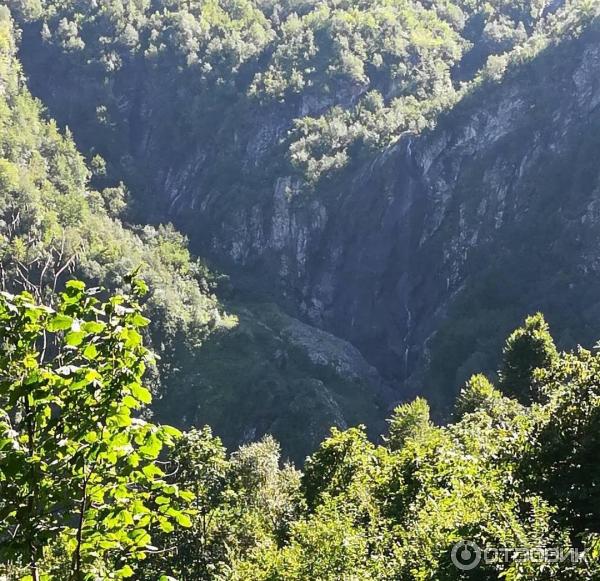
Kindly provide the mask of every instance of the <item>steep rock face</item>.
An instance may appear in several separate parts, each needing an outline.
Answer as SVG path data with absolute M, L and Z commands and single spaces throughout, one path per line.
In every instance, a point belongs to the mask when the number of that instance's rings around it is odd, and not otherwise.
M 174 142 L 160 111 L 160 90 L 146 91 L 150 79 L 133 65 L 106 87 L 126 124 L 118 136 L 129 143 L 130 158 L 110 159 L 110 131 L 104 136 L 97 124 L 94 98 L 84 98 L 88 80 L 66 76 L 75 87 L 66 97 L 32 60 L 42 55 L 26 28 L 23 41 L 26 70 L 37 70 L 32 86 L 59 119 L 79 129 L 75 134 L 93 139 L 110 163 L 135 168 L 128 182 L 143 201 L 143 213 L 151 219 L 174 220 L 190 237 L 193 249 L 232 275 L 238 287 L 270 297 L 295 316 L 351 342 L 388 379 L 397 385 L 399 399 L 414 391 L 439 392 L 440 404 L 450 399 L 453 391 L 473 370 L 494 371 L 501 339 L 527 312 L 544 310 L 563 345 L 570 346 L 572 336 L 594 341 L 600 316 L 595 290 L 598 283 L 598 155 L 600 39 L 593 27 L 579 38 L 554 46 L 495 85 L 481 86 L 440 120 L 436 129 L 420 136 L 408 135 L 375 158 L 356 163 L 336 177 L 321 182 L 314 192 L 307 192 L 283 161 L 282 144 L 294 118 L 303 113 L 317 113 L 329 104 L 324 100 L 299 98 L 263 107 L 244 100 L 232 103 L 233 113 L 223 120 L 206 112 L 201 120 L 207 140 L 190 142 L 183 127 L 174 132 L 182 138 Z M 334 96 L 340 102 L 357 98 L 350 94 Z M 146 101 L 146 94 L 155 95 L 153 104 Z
M 190 182 L 186 185 L 188 204 L 174 214 L 200 249 L 234 272 L 252 272 L 252 284 L 271 292 L 297 309 L 307 320 L 351 341 L 387 376 L 406 385 L 422 379 L 423 363 L 429 358 L 449 382 L 460 381 L 477 363 L 492 371 L 495 363 L 476 342 L 495 342 L 528 311 L 543 307 L 567 345 L 574 329 L 591 341 L 599 317 L 598 302 L 590 291 L 598 281 L 598 142 L 595 136 L 600 120 L 600 41 L 595 31 L 546 51 L 498 86 L 482 86 L 441 120 L 436 130 L 420 137 L 408 136 L 371 162 L 310 195 L 302 192 L 292 177 L 280 177 L 253 199 L 238 199 L 235 210 L 227 211 L 223 196 L 205 195 Z M 446 326 L 462 313 L 473 319 L 490 310 L 507 315 L 491 321 L 487 329 L 474 325 L 472 337 L 458 336 L 458 353 L 441 354 L 439 350 L 452 335 Z M 183 219 L 192 207 L 196 213 Z M 477 331 L 488 335 L 477 339 Z

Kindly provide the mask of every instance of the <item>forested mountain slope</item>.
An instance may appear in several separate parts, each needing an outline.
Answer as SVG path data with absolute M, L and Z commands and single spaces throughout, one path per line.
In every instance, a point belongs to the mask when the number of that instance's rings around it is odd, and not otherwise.
M 277 3 L 236 1 L 232 2 L 11 2 L 23 30 L 21 54 L 32 88 L 62 125 L 68 123 L 83 151 L 101 167 L 93 183 L 99 187 L 123 178 L 134 194 L 132 220 L 154 222 L 174 221 L 190 238 L 192 249 L 231 275 L 236 292 L 277 302 L 289 313 L 353 343 L 395 389 L 399 399 L 417 391 L 434 395 L 434 405 L 443 412 L 457 387 L 475 370 L 494 371 L 502 338 L 529 311 L 544 309 L 562 345 L 595 340 L 597 323 L 595 249 L 597 237 L 596 196 L 598 35 L 595 2 L 445 2 Z M 191 372 L 178 375 L 185 384 Z
M 41 106 L 27 91 L 20 66 L 15 57 L 16 37 L 8 9 L 0 7 L 0 208 L 1 272 L 3 289 L 14 291 L 22 289 L 32 292 L 38 299 L 52 301 L 53 294 L 62 288 L 66 279 L 76 275 L 84 277 L 92 284 L 114 289 L 123 286 L 126 275 L 141 267 L 152 290 L 146 307 L 156 320 L 152 331 L 155 347 L 164 358 L 160 379 L 168 385 L 168 367 L 176 364 L 178 350 L 193 352 L 214 329 L 235 323 L 221 312 L 218 302 L 210 291 L 210 276 L 203 264 L 191 259 L 183 237 L 171 227 L 125 227 L 118 216 L 126 206 L 126 192 L 122 185 L 97 191 L 88 187 L 90 174 L 69 133 L 62 135 L 55 122 L 43 120 Z

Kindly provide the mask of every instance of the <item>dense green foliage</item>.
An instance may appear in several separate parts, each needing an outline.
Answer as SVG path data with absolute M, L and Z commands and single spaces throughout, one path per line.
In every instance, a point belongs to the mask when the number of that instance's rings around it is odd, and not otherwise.
M 512 59 L 522 63 L 571 26 L 576 29 L 596 8 L 587 0 L 574 0 L 559 8 L 548 0 L 518 2 L 461 0 L 436 2 L 412 0 L 379 0 L 352 2 L 217 0 L 86 3 L 51 0 L 11 0 L 9 4 L 25 25 L 29 41 L 23 56 L 56 117 L 77 127 L 79 140 L 88 151 L 99 151 L 108 161 L 108 173 L 142 188 L 146 197 L 157 192 L 142 171 L 149 158 L 167 173 L 169 165 L 187 156 L 197 143 L 219 137 L 220 147 L 203 177 L 207 184 L 226 183 L 231 177 L 219 176 L 219 169 L 243 164 L 246 178 L 259 180 L 273 168 L 295 171 L 310 185 L 344 167 L 350 158 L 386 146 L 407 131 L 418 131 L 434 123 L 438 114 L 462 96 L 472 81 L 501 78 Z M 246 130 L 252 131 L 253 116 L 265 121 L 263 141 L 248 145 Z M 157 143 L 170 143 L 170 153 L 151 151 Z M 273 115 L 281 115 L 285 122 L 269 129 Z M 263 175 L 254 175 L 260 158 Z
M 219 439 L 213 436 L 209 428 L 187 432 L 179 441 L 171 457 L 171 466 L 175 466 L 173 482 L 194 492 L 192 526 L 175 533 L 170 539 L 177 548 L 177 552 L 157 556 L 149 560 L 144 570 L 146 578 L 154 578 L 157 572 L 167 570 L 178 579 L 209 580 L 231 578 L 233 561 L 264 543 L 276 545 L 286 541 L 291 524 L 301 515 L 304 504 L 300 490 L 300 473 L 288 464 L 281 467 L 279 445 L 270 437 L 264 437 L 261 441 L 243 446 L 228 456 Z
M 142 383 L 146 367 L 153 362 L 152 355 L 143 345 L 141 331 L 150 321 L 142 316 L 137 301 L 148 290 L 144 282 L 132 280 L 132 296 L 116 295 L 103 302 L 97 296 L 98 290 L 86 290 L 82 282 L 71 280 L 60 295 L 56 309 L 38 305 L 27 291 L 15 296 L 4 292 L 0 297 L 0 497 L 0 554 L 10 570 L 28 566 L 30 579 L 113 579 L 133 576 L 135 562 L 154 550 L 149 532 L 154 528 L 173 530 L 175 524 L 190 526 L 189 516 L 176 507 L 186 505 L 193 495 L 164 480 L 165 474 L 156 461 L 164 445 L 171 446 L 180 433 L 169 426 L 155 426 L 134 416 L 136 410 L 151 402 L 151 393 Z
M 600 575 L 598 477 L 594 456 L 598 450 L 600 360 L 598 355 L 582 349 L 572 353 L 556 354 L 531 374 L 527 386 L 519 380 L 519 388 L 534 393 L 537 402 L 527 407 L 496 389 L 484 376 L 474 376 L 460 394 L 454 423 L 442 428 L 429 421 L 427 405 L 422 399 L 396 408 L 384 446 L 370 443 L 362 427 L 335 431 L 306 462 L 300 484 L 296 483 L 287 499 L 280 497 L 289 488 L 279 485 L 277 498 L 289 503 L 283 537 L 280 522 L 274 517 L 270 527 L 255 526 L 256 535 L 248 545 L 235 544 L 226 558 L 220 547 L 202 546 L 212 558 L 222 559 L 228 566 L 206 578 L 250 580 L 342 580 L 509 579 L 514 580 L 595 579 Z M 482 548 L 585 548 L 587 563 L 555 563 L 524 559 L 483 563 L 471 572 L 461 572 L 450 561 L 451 548 L 461 540 L 476 542 Z M 187 461 L 196 466 L 195 481 L 206 491 L 206 478 L 213 479 L 216 465 L 220 476 L 235 486 L 237 476 L 225 477 L 227 460 L 208 432 L 189 436 Z M 536 315 L 512 336 L 508 345 L 537 327 L 536 336 L 549 347 L 554 345 L 541 315 Z M 235 513 L 220 512 L 219 523 L 231 529 L 238 521 Z M 202 569 L 207 554 L 185 552 L 186 560 Z M 216 502 L 221 511 L 231 511 L 231 501 L 224 496 Z M 279 474 L 273 453 L 273 463 L 268 470 L 274 479 Z M 229 461 L 231 470 L 236 473 L 237 452 Z M 255 489 L 268 489 L 266 477 Z M 532 344 L 529 357 L 536 357 L 536 344 Z M 211 493 L 204 496 L 209 502 L 217 498 Z M 268 466 L 255 458 L 254 466 Z M 219 491 L 228 488 L 219 479 Z
M 600 355 L 583 349 L 558 354 L 542 315 L 531 317 L 509 338 L 504 354 L 502 388 L 533 404 L 525 405 L 498 390 L 482 375 L 472 377 L 458 397 L 455 422 L 441 428 L 430 421 L 427 403 L 421 399 L 395 408 L 384 445 L 370 443 L 362 426 L 342 431 L 336 429 L 306 461 L 303 473 L 281 463 L 279 445 L 269 436 L 229 454 L 208 428 L 184 433 L 142 421 L 135 412 L 152 399 L 140 382 L 151 354 L 143 345 L 140 330 L 151 322 L 141 315 L 137 299 L 147 291 L 144 284 L 133 279 L 133 296 L 114 296 L 103 302 L 81 282 L 68 281 L 55 309 L 37 305 L 30 293 L 0 297 L 1 361 L 0 492 L 2 566 L 9 579 L 108 579 L 134 576 L 144 579 L 314 580 L 423 580 L 428 579 L 595 580 L 600 573 L 600 474 L 597 463 L 600 405 Z M 582 550 L 586 560 L 486 559 L 468 573 L 452 564 L 452 549 L 464 540 L 483 548 Z M 164 444 L 171 448 L 164 462 L 157 459 Z M 517 366 L 528 371 L 511 374 Z
M 62 274 L 76 270 L 95 282 L 112 286 L 119 285 L 128 271 L 143 263 L 151 288 L 161 290 L 152 293 L 150 311 L 158 319 L 166 335 L 171 337 L 188 329 L 195 331 L 199 341 L 218 316 L 215 300 L 206 293 L 207 271 L 191 260 L 183 238 L 169 227 L 125 229 L 117 217 L 123 206 L 123 185 L 98 192 L 87 190 L 89 173 L 70 136 L 61 136 L 55 123 L 41 120 L 40 106 L 25 89 L 19 66 L 14 57 L 15 48 L 9 15 L 2 9 L 0 45 L 2 52 L 0 80 L 3 89 L 0 101 L 0 151 L 2 155 L 0 166 L 2 236 L 3 284 L 21 285 L 32 291 L 34 286 L 56 288 Z
M 514 332 L 508 339 L 504 350 L 503 367 L 500 373 L 500 387 L 504 392 L 529 404 L 532 398 L 538 399 L 538 394 L 532 392 L 531 387 L 533 383 L 535 369 L 549 367 L 553 364 L 557 356 L 557 350 L 548 332 L 548 326 L 540 313 L 527 319 L 524 327 Z
M 530 374 L 527 384 L 518 376 L 520 394 L 535 402 L 527 406 L 499 391 L 482 375 L 474 376 L 459 394 L 454 422 L 442 428 L 431 423 L 424 399 L 402 405 L 394 411 L 384 445 L 370 443 L 362 426 L 332 433 L 305 463 L 303 475 L 288 466 L 280 467 L 278 445 L 270 438 L 244 447 L 229 456 L 208 428 L 183 435 L 172 454 L 173 481 L 195 493 L 193 526 L 177 534 L 177 555 L 161 555 L 145 564 L 147 575 L 169 564 L 172 574 L 182 579 L 288 580 L 449 580 L 453 579 L 568 580 L 594 580 L 600 573 L 600 508 L 597 491 L 600 475 L 597 468 L 600 368 L 600 355 L 582 349 L 569 353 L 556 353 Z M 545 548 L 585 551 L 586 561 L 501 558 L 483 562 L 471 571 L 460 571 L 451 561 L 452 548 L 461 541 L 475 542 L 482 550 L 495 548 L 539 550 Z M 507 345 L 536 329 L 536 337 L 552 351 L 553 343 L 541 314 L 534 316 L 513 334 Z M 529 358 L 536 358 L 537 344 L 532 343 Z M 505 366 L 512 356 L 507 348 Z

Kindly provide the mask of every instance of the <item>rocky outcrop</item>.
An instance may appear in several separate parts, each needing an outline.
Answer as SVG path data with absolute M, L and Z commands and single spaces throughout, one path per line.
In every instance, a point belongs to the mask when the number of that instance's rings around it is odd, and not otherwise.
M 362 423 L 368 425 L 371 436 L 375 438 L 385 430 L 383 418 L 390 413 L 390 404 L 394 395 L 378 373 L 350 343 L 287 315 L 274 304 L 251 304 L 247 303 L 228 305 L 240 317 L 237 327 L 224 333 L 217 333 L 205 347 L 197 352 L 174 372 L 171 383 L 180 379 L 178 390 L 167 390 L 154 408 L 160 419 L 184 427 L 208 424 L 216 427 L 227 446 L 234 447 L 268 433 L 273 434 L 282 445 L 286 455 L 300 463 L 329 433 L 331 426 L 345 428 Z

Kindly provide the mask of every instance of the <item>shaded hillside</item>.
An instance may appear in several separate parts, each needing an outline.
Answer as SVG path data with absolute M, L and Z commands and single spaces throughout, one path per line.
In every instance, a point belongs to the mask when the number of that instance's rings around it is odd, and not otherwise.
M 386 430 L 384 419 L 397 395 L 382 380 L 376 369 L 368 364 L 357 349 L 347 342 L 286 315 L 274 304 L 235 303 L 227 306 L 238 316 L 238 324 L 235 329 L 215 334 L 188 364 L 176 370 L 177 387 L 154 406 L 161 420 L 186 428 L 207 425 L 214 426 L 228 448 L 233 449 L 241 442 L 252 442 L 266 434 L 273 434 L 281 444 L 284 458 L 289 458 L 300 465 L 329 432 L 331 425 L 344 429 L 362 423 L 369 427 L 369 435 L 374 441 Z

